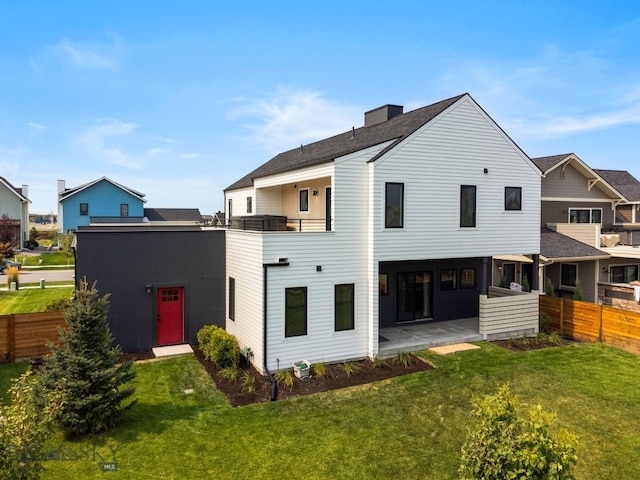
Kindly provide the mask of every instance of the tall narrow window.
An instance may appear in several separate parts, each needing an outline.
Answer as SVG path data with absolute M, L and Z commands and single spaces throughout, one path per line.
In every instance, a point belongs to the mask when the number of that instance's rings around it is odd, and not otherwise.
M 285 337 L 301 336 L 307 334 L 307 287 L 285 288 Z
M 83 216 L 87 216 L 88 214 L 89 206 L 88 208 L 88 203 L 80 203 L 80 215 Z
M 233 204 L 232 203 L 232 199 L 229 199 L 228 202 L 227 221 L 230 225 L 231 221 L 231 218 L 233 214 L 232 212 L 232 208 Z
M 123 217 L 128 217 L 129 213 L 128 206 L 128 204 L 120 204 L 120 216 Z
M 229 277 L 229 319 L 231 320 L 235 320 L 235 280 L 233 277 Z
M 309 189 L 302 189 L 300 190 L 299 191 L 299 211 L 302 212 L 308 212 L 309 210 Z
M 404 183 L 385 183 L 385 228 L 403 228 L 403 209 Z
M 252 197 L 247 197 L 246 202 L 246 213 L 252 213 Z
M 511 210 L 520 211 L 522 208 L 522 187 L 505 187 L 505 210 Z
M 468 185 L 462 185 L 460 192 L 460 227 L 476 227 L 476 186 Z
M 339 285 L 335 285 L 335 309 L 335 331 L 354 330 L 354 284 L 341 284 Z

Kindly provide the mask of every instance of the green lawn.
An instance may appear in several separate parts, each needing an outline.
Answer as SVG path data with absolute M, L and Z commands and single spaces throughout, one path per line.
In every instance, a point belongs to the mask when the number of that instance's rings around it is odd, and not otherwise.
M 51 252 L 49 253 L 42 253 L 41 255 L 27 256 L 19 254 L 17 256 L 17 261 L 27 266 L 74 266 L 74 256 L 68 257 L 63 253 L 59 252 Z M 16 257 L 12 257 L 13 261 Z
M 192 355 L 140 364 L 135 366 L 138 404 L 127 413 L 127 422 L 108 434 L 76 441 L 64 441 L 59 434 L 50 443 L 50 450 L 67 459 L 46 461 L 43 479 L 92 479 L 101 475 L 100 462 L 117 461 L 118 472 L 109 473 L 109 478 L 162 479 L 204 478 L 229 479 L 249 478 L 300 479 L 456 479 L 460 449 L 472 420 L 469 413 L 472 397 L 495 392 L 506 381 L 520 399 L 558 413 L 557 425 L 573 431 L 579 438 L 577 479 L 640 479 L 640 358 L 617 349 L 597 344 L 582 344 L 536 351 L 515 353 L 484 342 L 481 349 L 442 357 L 426 352 L 418 353 L 435 363 L 436 369 L 374 384 L 290 400 L 231 409 Z M 2 366 L 16 374 L 22 367 Z M 185 389 L 194 389 L 191 395 L 184 394 Z
M 20 289 L 16 291 L 0 291 L 0 315 L 39 312 L 44 311 L 46 306 L 51 300 L 63 297 L 69 298 L 74 290 L 72 285 L 67 287 L 60 287 L 40 289 Z

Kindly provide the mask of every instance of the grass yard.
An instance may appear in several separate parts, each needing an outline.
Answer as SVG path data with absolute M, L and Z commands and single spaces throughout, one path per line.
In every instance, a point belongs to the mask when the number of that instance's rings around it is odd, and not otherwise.
M 472 397 L 495 393 L 499 386 L 509 381 L 513 393 L 530 404 L 540 403 L 546 410 L 558 412 L 557 425 L 575 432 L 579 439 L 577 474 L 578 479 L 640 479 L 640 357 L 600 344 L 582 344 L 525 352 L 512 352 L 484 342 L 481 349 L 441 357 L 425 351 L 418 354 L 436 364 L 436 369 L 368 385 L 288 400 L 231 409 L 192 355 L 135 365 L 138 404 L 127 413 L 127 422 L 110 433 L 77 441 L 64 441 L 59 435 L 50 442 L 51 455 L 65 459 L 46 461 L 43 479 L 92 479 L 101 475 L 100 462 L 117 462 L 118 471 L 109 474 L 109 478 L 162 479 L 204 478 L 229 479 L 252 478 L 303 479 L 456 479 L 460 449 L 472 420 L 469 414 Z M 185 389 L 193 389 L 194 394 L 184 394 Z
M 0 291 L 0 315 L 24 313 L 40 312 L 45 310 L 45 306 L 52 300 L 63 297 L 69 298 L 73 291 L 73 286 L 60 287 L 41 289 L 20 289 L 16 291 Z
M 51 252 L 49 253 L 43 253 L 40 255 L 30 255 L 30 256 L 18 254 L 17 257 L 17 261 L 27 266 L 70 266 L 74 265 L 74 256 L 68 257 L 63 253 L 59 252 Z

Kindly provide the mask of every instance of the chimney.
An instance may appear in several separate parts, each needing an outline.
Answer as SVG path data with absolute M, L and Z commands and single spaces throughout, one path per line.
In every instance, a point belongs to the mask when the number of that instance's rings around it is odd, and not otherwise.
M 65 180 L 57 180 L 57 193 L 59 194 L 65 191 L 66 187 L 65 186 Z
M 399 115 L 403 115 L 403 106 L 388 104 L 366 112 L 365 113 L 365 122 L 364 126 L 366 127 L 385 122 Z
M 24 198 L 28 199 L 29 197 L 29 189 L 28 185 L 24 185 L 24 183 L 21 188 L 21 193 Z

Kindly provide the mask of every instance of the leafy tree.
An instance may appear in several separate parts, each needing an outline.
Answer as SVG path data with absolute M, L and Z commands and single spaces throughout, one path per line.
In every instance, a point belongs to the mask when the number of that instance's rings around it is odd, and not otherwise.
M 545 293 L 546 295 L 551 297 L 555 297 L 555 293 L 554 286 L 551 280 L 547 277 L 545 277 Z
M 69 233 L 64 234 L 58 234 L 58 242 L 60 250 L 67 257 L 68 263 L 73 255 L 72 246 L 73 238 L 73 234 Z
M 556 436 L 551 433 L 550 428 L 554 420 L 554 415 L 544 412 L 540 406 L 530 408 L 527 416 L 522 416 L 519 410 L 517 399 L 511 396 L 509 388 L 506 384 L 497 393 L 475 402 L 472 415 L 480 421 L 471 433 L 462 448 L 461 465 L 459 469 L 460 478 L 464 480 L 479 479 L 491 480 L 514 479 L 551 479 L 555 480 L 574 479 L 571 468 L 578 461 L 575 452 L 576 437 L 564 430 Z
M 9 258 L 13 256 L 14 254 L 13 247 L 11 243 L 9 242 L 5 242 L 7 243 L 0 242 L 0 260 L 4 258 Z
M 123 403 L 134 393 L 134 387 L 124 385 L 135 377 L 135 373 L 131 370 L 132 362 L 119 362 L 121 351 L 119 347 L 112 347 L 113 337 L 108 326 L 107 317 L 109 303 L 107 295 L 99 299 L 95 284 L 89 290 L 86 278 L 81 284 L 80 289 L 75 291 L 75 299 L 65 312 L 66 328 L 59 330 L 63 342 L 62 346 L 50 345 L 52 353 L 45 360 L 44 365 L 39 375 L 39 391 L 41 403 L 60 403 L 55 410 L 54 420 L 68 436 L 72 436 L 102 432 L 114 426 L 121 420 L 124 410 L 132 406 L 134 401 L 123 407 Z
M 578 301 L 582 300 L 582 295 L 581 282 L 577 279 L 575 288 L 572 297 L 573 300 L 578 300 Z
M 523 291 L 527 292 L 531 292 L 531 289 L 530 284 L 528 278 L 529 277 L 525 274 L 523 277 L 523 281 L 522 286 Z
M 3 214 L 0 218 L 0 243 L 10 243 L 17 246 L 20 230 L 20 223 L 18 220 L 12 219 L 6 214 Z
M 49 422 L 49 412 L 38 407 L 34 397 L 34 383 L 30 370 L 15 380 L 10 390 L 11 404 L 7 406 L 0 406 L 0 478 L 7 480 L 39 479 L 42 469 L 41 461 L 44 451 L 44 444 L 51 432 Z

